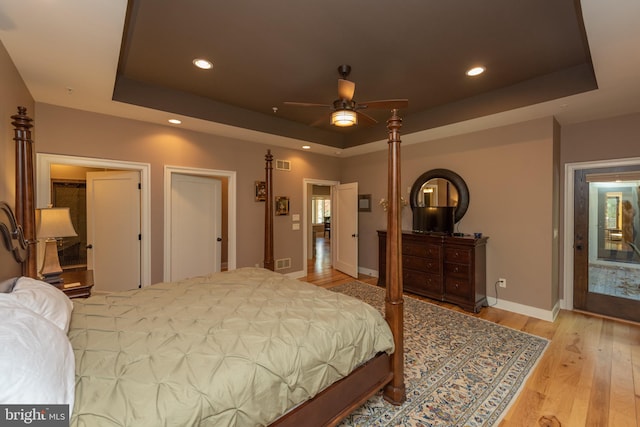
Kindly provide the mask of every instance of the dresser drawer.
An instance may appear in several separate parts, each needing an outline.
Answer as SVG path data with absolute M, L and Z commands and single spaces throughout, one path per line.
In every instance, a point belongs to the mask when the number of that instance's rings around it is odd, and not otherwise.
M 440 299 L 442 295 L 442 284 L 441 277 L 438 275 L 429 274 L 422 272 L 405 269 L 403 271 L 403 289 L 420 294 L 425 294 L 430 296 L 434 296 Z
M 446 262 L 444 265 L 445 275 L 448 276 L 456 277 L 461 279 L 465 279 L 469 277 L 470 269 L 470 264 L 462 264 Z
M 413 256 L 403 255 L 403 268 L 414 270 L 422 271 L 428 273 L 435 274 L 439 275 L 441 271 L 441 265 L 438 259 L 426 258 Z
M 417 242 L 407 241 L 403 241 L 402 247 L 402 251 L 403 255 L 407 255 L 421 257 L 429 258 L 438 260 L 440 257 L 440 246 L 421 243 Z
M 444 291 L 445 289 L 445 298 L 448 296 L 454 296 L 462 298 L 468 300 L 472 292 L 471 283 L 467 280 L 460 279 L 455 277 L 446 277 L 445 280 Z
M 472 251 L 471 249 L 452 247 L 445 247 L 444 252 L 444 258 L 445 262 L 454 262 L 458 263 L 469 264 L 471 260 L 472 256 Z

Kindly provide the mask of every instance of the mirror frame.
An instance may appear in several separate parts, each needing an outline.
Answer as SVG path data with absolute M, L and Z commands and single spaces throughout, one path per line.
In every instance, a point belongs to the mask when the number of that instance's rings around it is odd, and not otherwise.
M 410 205 L 412 210 L 419 205 L 418 200 L 418 194 L 423 185 L 429 181 L 429 180 L 438 178 L 445 179 L 452 183 L 458 192 L 458 203 L 454 212 L 454 222 L 457 223 L 464 217 L 469 205 L 469 191 L 465 181 L 456 173 L 447 169 L 433 169 L 424 173 L 418 177 L 411 188 L 410 197 Z

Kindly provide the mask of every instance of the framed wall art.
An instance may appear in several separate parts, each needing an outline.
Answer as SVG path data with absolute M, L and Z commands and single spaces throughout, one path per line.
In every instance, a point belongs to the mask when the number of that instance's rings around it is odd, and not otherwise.
M 371 194 L 365 194 L 361 195 L 358 195 L 358 211 L 361 212 L 371 212 Z
M 258 202 L 266 201 L 266 185 L 265 181 L 255 181 L 255 201 Z
M 275 199 L 275 215 L 289 215 L 289 197 L 283 196 L 276 196 Z

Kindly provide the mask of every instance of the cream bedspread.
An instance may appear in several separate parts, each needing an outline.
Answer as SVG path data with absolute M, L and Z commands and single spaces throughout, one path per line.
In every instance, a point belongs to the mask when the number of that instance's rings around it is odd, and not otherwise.
M 142 289 L 74 301 L 69 337 L 76 357 L 76 394 L 71 426 L 252 426 L 268 424 L 292 407 L 308 399 L 379 352 L 393 352 L 393 340 L 389 327 L 378 311 L 356 299 L 262 269 L 244 268 L 173 283 L 161 283 Z

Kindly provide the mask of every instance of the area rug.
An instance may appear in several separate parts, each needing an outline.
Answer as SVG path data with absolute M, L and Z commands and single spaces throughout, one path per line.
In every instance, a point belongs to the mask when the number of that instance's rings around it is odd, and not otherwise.
M 399 407 L 386 403 L 380 394 L 374 396 L 341 423 L 341 427 L 364 426 L 410 426 L 415 427 L 438 426 L 490 426 L 497 425 L 547 347 L 548 340 L 437 306 L 405 295 L 404 302 L 404 313 L 405 381 L 407 401 Z M 383 312 L 385 289 L 355 281 L 330 289 L 361 299 Z

